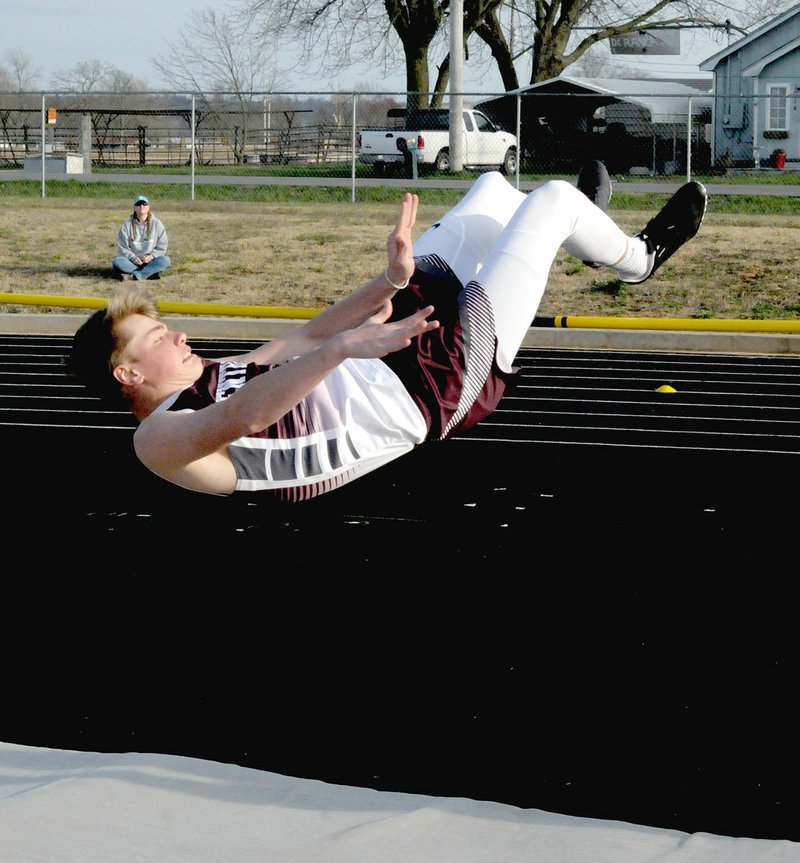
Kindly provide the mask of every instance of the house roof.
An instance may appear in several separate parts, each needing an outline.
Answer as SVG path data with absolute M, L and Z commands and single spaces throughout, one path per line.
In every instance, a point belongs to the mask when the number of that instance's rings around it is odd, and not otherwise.
M 756 62 L 746 67 L 742 70 L 743 77 L 755 77 L 759 75 L 765 67 L 784 56 L 797 50 L 800 45 L 800 36 L 761 58 Z
M 745 36 L 708 58 L 698 65 L 701 71 L 712 71 L 722 60 L 758 39 L 765 33 L 800 13 L 800 3 L 788 9 L 751 33 Z

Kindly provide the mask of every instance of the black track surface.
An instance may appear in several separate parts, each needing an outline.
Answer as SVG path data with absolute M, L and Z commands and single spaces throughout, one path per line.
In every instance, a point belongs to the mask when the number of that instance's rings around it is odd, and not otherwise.
M 131 454 L 132 423 L 125 413 L 106 413 L 63 375 L 66 338 L 0 336 L 0 438 L 5 456 L 3 641 L 5 664 L 0 740 L 93 750 L 174 752 L 341 783 L 426 793 L 487 798 L 527 807 L 676 828 L 798 841 L 797 575 L 795 486 L 800 458 L 800 360 L 790 357 L 535 350 L 521 352 L 522 379 L 490 421 L 446 444 L 432 444 L 338 492 L 286 509 L 255 498 L 218 499 L 181 491 L 142 471 Z M 231 353 L 230 343 L 192 342 L 203 355 Z

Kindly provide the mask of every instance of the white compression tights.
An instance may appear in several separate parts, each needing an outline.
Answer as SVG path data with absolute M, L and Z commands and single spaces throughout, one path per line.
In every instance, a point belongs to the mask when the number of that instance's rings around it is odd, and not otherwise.
M 458 204 L 416 241 L 414 255 L 436 254 L 446 261 L 464 286 L 471 281 L 479 282 L 492 304 L 498 341 L 497 360 L 502 369 L 509 369 L 534 318 L 546 286 L 551 266 L 560 247 L 581 260 L 587 260 L 608 266 L 616 264 L 626 254 L 629 238 L 610 218 L 575 187 L 564 181 L 550 181 L 526 195 L 516 189 L 498 172 L 490 172 L 482 175 Z

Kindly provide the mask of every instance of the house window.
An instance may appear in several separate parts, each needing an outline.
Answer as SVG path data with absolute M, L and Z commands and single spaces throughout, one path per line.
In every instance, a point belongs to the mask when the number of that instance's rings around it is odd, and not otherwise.
M 769 130 L 788 130 L 789 103 L 789 86 L 785 84 L 772 84 L 767 87 L 768 104 L 767 105 L 767 117 L 766 128 Z

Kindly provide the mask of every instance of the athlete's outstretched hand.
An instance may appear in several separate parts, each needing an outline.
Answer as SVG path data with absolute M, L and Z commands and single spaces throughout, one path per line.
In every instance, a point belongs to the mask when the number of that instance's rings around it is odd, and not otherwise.
M 416 220 L 419 199 L 416 194 L 406 193 L 401 203 L 400 211 L 394 228 L 387 239 L 388 275 L 392 282 L 396 284 L 403 284 L 414 273 L 413 246 L 411 232 Z
M 412 339 L 424 333 L 438 328 L 440 324 L 435 320 L 427 320 L 434 310 L 434 306 L 428 306 L 401 320 L 391 322 L 381 321 L 382 314 L 376 315 L 358 327 L 344 332 L 339 335 L 343 342 L 344 356 L 352 358 L 379 358 L 406 347 L 411 344 Z

